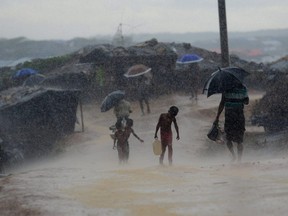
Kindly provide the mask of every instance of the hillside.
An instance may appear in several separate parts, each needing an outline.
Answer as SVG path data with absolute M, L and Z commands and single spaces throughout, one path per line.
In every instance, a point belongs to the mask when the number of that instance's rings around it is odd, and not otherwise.
M 0 39 L 0 67 L 8 66 L 12 66 L 30 59 L 40 58 L 44 58 L 63 55 L 73 52 L 89 45 L 108 43 L 112 42 L 112 36 L 96 36 L 92 38 L 76 38 L 69 40 L 49 40 L 37 41 L 22 37 L 10 39 Z M 258 62 L 270 62 L 278 59 L 288 54 L 288 43 L 286 39 L 288 36 L 288 29 L 284 29 L 282 30 L 267 30 L 251 32 L 232 32 L 228 34 L 229 40 L 230 53 L 238 55 L 241 58 L 245 60 Z M 213 51 L 219 52 L 219 34 L 216 32 L 204 32 L 202 33 L 194 33 L 174 34 L 170 33 L 144 34 L 124 35 L 126 46 L 153 38 L 157 38 L 159 41 L 168 42 L 182 42 L 191 43 L 193 46 L 202 48 Z

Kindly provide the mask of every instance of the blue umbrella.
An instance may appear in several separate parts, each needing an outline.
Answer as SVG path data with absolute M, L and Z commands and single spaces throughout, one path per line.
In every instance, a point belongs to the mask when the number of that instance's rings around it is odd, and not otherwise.
M 30 68 L 24 68 L 19 70 L 18 70 L 13 77 L 15 78 L 19 78 L 24 77 L 30 75 L 36 74 L 39 73 L 35 70 Z
M 176 61 L 176 63 L 181 64 L 186 64 L 195 63 L 199 62 L 203 60 L 203 58 L 195 54 L 186 54 L 182 56 Z

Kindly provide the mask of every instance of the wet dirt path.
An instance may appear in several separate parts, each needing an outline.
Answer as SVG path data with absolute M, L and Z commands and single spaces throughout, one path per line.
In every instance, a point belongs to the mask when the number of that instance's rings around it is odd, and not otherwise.
M 13 171 L 11 176 L 0 179 L 0 205 L 1 215 L 104 215 L 108 216 L 121 215 L 133 216 L 152 215 L 213 215 L 217 216 L 240 215 L 285 215 L 288 209 L 288 175 L 286 171 L 288 167 L 288 159 L 284 157 L 271 159 L 243 158 L 243 164 L 229 164 L 229 154 L 224 150 L 212 158 L 199 155 L 198 150 L 202 148 L 206 140 L 205 134 L 209 128 L 214 111 L 208 110 L 218 105 L 219 97 L 208 98 L 200 96 L 197 104 L 186 96 L 175 95 L 151 101 L 152 113 L 146 116 L 140 116 L 139 108 L 137 103 L 133 103 L 133 112 L 131 116 L 134 121 L 134 131 L 145 141 L 143 145 L 133 137 L 130 138 L 130 155 L 129 164 L 122 166 L 118 165 L 117 152 L 112 149 L 112 141 L 108 127 L 114 122 L 113 112 L 99 113 L 97 105 L 86 105 L 84 110 L 85 122 L 85 133 L 76 133 L 65 141 L 65 151 L 56 156 L 27 164 L 21 168 Z M 153 155 L 152 148 L 153 137 L 156 123 L 161 112 L 167 112 L 170 105 L 176 105 L 181 109 L 177 118 L 180 129 L 180 141 L 174 140 L 174 163 L 172 167 L 158 165 L 158 157 Z M 226 149 L 222 145 L 218 148 Z

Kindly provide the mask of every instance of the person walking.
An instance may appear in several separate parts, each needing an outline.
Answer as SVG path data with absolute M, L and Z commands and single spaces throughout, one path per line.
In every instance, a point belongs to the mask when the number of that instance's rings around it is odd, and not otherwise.
M 145 141 L 143 140 L 137 135 L 132 127 L 133 127 L 133 120 L 129 118 L 130 119 L 127 119 L 126 125 L 124 133 L 125 134 L 125 138 L 127 141 L 127 151 L 125 151 L 124 159 L 127 163 L 128 162 L 129 156 L 129 138 L 132 133 L 135 138 L 136 138 L 142 143 Z
M 119 164 L 126 163 L 128 162 L 130 150 L 129 147 L 129 143 L 128 141 L 131 134 L 132 134 L 142 143 L 144 142 L 135 132 L 133 128 L 133 120 L 129 118 L 127 120 L 126 127 L 123 129 L 121 122 L 117 122 L 116 125 L 117 132 L 116 130 L 116 133 L 115 131 L 113 148 L 114 150 L 117 146 L 118 153 Z
M 127 147 L 129 150 L 129 147 L 127 141 L 125 137 L 124 129 L 123 129 L 121 121 L 117 121 L 115 125 L 116 127 L 116 132 L 114 134 L 114 138 L 113 149 L 115 149 L 116 148 L 118 152 L 118 156 L 119 164 L 120 164 L 124 163 L 125 157 L 125 152 L 127 152 Z
M 140 108 L 143 116 L 144 115 L 145 115 L 144 109 L 144 105 L 143 102 L 145 102 L 147 110 L 147 114 L 148 114 L 152 111 L 150 111 L 149 100 L 149 88 L 150 86 L 148 78 L 147 78 L 143 75 L 139 77 L 138 82 L 138 97 Z
M 237 142 L 237 150 L 238 162 L 241 162 L 243 151 L 243 138 L 245 130 L 245 126 L 244 105 L 249 105 L 249 99 L 247 89 L 244 85 L 239 85 L 228 91 L 222 93 L 222 97 L 219 105 L 218 110 L 214 124 L 218 126 L 220 115 L 225 107 L 225 116 L 224 129 L 226 136 L 226 144 L 228 148 L 232 155 L 232 161 L 235 161 L 237 158 L 234 151 L 233 146 L 233 142 Z
M 200 81 L 199 75 L 200 77 L 199 70 L 200 70 L 199 67 L 198 63 L 191 63 L 189 66 L 188 78 L 187 79 L 189 82 L 188 87 L 189 85 L 191 95 L 190 100 L 195 99 L 197 102 L 198 98 L 198 90 Z
M 173 151 L 172 144 L 173 136 L 171 126 L 173 121 L 173 123 L 177 134 L 176 139 L 178 140 L 180 139 L 179 134 L 179 130 L 177 122 L 175 117 L 177 116 L 179 109 L 175 106 L 171 106 L 168 111 L 168 113 L 162 113 L 159 118 L 158 123 L 157 122 L 154 138 L 156 139 L 158 138 L 157 134 L 159 129 L 160 129 L 161 140 L 162 150 L 159 160 L 160 165 L 163 165 L 163 161 L 166 149 L 168 146 L 168 157 L 169 165 L 172 165 L 172 161 Z

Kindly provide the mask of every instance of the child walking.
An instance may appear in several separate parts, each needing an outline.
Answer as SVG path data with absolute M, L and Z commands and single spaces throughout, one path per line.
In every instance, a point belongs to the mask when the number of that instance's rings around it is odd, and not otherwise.
M 163 161 L 166 150 L 167 146 L 168 148 L 168 157 L 169 165 L 172 165 L 173 148 L 172 145 L 172 131 L 171 126 L 173 122 L 177 134 L 176 139 L 178 140 L 180 139 L 178 125 L 175 117 L 177 116 L 179 109 L 175 106 L 171 106 L 169 109 L 168 113 L 162 113 L 159 118 L 158 123 L 157 122 L 154 138 L 156 139 L 158 138 L 157 134 L 159 129 L 160 129 L 162 152 L 160 156 L 159 161 L 160 165 L 163 165 Z
M 114 143 L 113 149 L 115 149 L 117 143 L 118 156 L 119 160 L 119 164 L 126 163 L 128 162 L 129 156 L 129 144 L 128 140 L 131 134 L 132 134 L 142 143 L 144 142 L 135 132 L 132 127 L 133 125 L 133 120 L 131 119 L 127 119 L 126 126 L 125 128 L 122 128 L 122 126 L 121 122 L 118 123 L 117 121 L 116 125 L 116 129 L 117 131 L 115 132 Z

